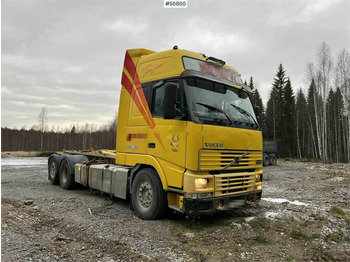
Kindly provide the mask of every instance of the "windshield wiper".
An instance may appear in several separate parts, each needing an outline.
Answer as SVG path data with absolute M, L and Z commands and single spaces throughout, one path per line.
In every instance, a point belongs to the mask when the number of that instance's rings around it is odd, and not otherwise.
M 259 124 L 258 123 L 255 119 L 249 112 L 242 108 L 233 104 L 230 105 L 232 106 L 238 111 L 242 114 L 247 116 L 252 119 L 257 127 L 259 128 Z
M 221 109 L 218 108 L 211 105 L 199 102 L 196 102 L 196 103 L 209 109 L 213 111 L 216 111 L 224 114 L 229 122 L 230 122 L 230 125 L 232 125 L 232 122 L 228 115 Z

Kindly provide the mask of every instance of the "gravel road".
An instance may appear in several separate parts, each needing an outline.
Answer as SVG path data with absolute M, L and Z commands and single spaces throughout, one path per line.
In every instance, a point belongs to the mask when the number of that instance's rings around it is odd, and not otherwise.
M 349 236 L 350 226 L 350 164 L 325 164 L 305 162 L 280 161 L 277 166 L 264 168 L 263 198 L 259 204 L 229 213 L 219 213 L 194 219 L 178 213 L 169 212 L 166 218 L 156 221 L 142 221 L 130 210 L 128 202 L 116 199 L 110 199 L 96 191 L 83 188 L 67 191 L 50 184 L 47 178 L 47 158 L 27 158 L 9 157 L 2 159 L 1 172 L 2 206 L 1 241 L 2 261 L 350 261 L 350 241 Z

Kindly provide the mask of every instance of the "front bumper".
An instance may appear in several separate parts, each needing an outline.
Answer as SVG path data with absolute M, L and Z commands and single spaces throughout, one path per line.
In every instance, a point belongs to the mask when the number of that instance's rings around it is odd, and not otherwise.
M 229 196 L 221 197 L 209 198 L 199 199 L 183 198 L 183 207 L 184 213 L 189 214 L 187 215 L 194 216 L 204 214 L 209 214 L 214 213 L 218 211 L 232 210 L 236 208 L 244 206 L 252 202 L 256 202 L 261 199 L 262 194 L 262 190 L 253 191 Z

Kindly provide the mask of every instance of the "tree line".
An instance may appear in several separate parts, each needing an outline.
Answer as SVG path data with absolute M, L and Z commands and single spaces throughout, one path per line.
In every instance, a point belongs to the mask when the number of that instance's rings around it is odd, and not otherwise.
M 306 95 L 301 88 L 294 94 L 291 79 L 286 75 L 286 71 L 281 63 L 278 67 L 277 72 L 273 82 L 271 92 L 265 108 L 262 101 L 258 90 L 256 88 L 252 96 L 253 103 L 263 109 L 259 120 L 262 128 L 264 138 L 282 140 L 283 146 L 281 156 L 292 158 L 304 158 L 318 160 L 325 162 L 350 162 L 350 54 L 348 50 L 342 49 L 334 61 L 329 46 L 324 42 L 317 51 L 316 62 L 307 62 L 305 75 L 308 87 Z M 251 77 L 249 85 L 254 88 L 253 81 Z
M 98 149 L 116 149 L 116 124 L 117 119 L 115 118 L 110 124 L 98 127 L 94 125 L 86 124 L 82 126 L 76 125 L 72 125 L 71 127 L 64 130 L 56 129 L 53 126 L 50 130 L 42 127 L 45 123 L 42 122 L 28 130 L 28 129 L 23 128 L 19 130 L 17 129 L 1 128 L 1 145 L 2 151 L 50 151 L 73 150 L 77 149 L 81 150 Z

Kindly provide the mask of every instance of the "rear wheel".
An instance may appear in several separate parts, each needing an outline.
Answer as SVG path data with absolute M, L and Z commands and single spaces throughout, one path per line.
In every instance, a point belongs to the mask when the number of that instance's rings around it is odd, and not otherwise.
M 272 155 L 271 153 L 269 157 L 270 161 L 271 166 L 272 165 L 276 165 L 277 163 L 277 158 L 275 154 L 273 152 Z
M 54 185 L 58 185 L 59 183 L 59 177 L 58 162 L 57 160 L 54 156 L 50 158 L 48 164 L 48 168 L 49 178 L 50 182 Z
M 156 172 L 152 169 L 147 168 L 139 171 L 134 180 L 132 186 L 132 205 L 134 209 L 137 216 L 142 219 L 149 220 L 157 219 L 161 217 L 165 213 L 167 206 L 166 192 L 163 190 L 161 182 Z
M 269 166 L 270 165 L 270 161 L 269 156 L 268 154 L 264 154 L 263 157 L 263 166 Z
M 66 158 L 62 160 L 60 167 L 59 178 L 60 186 L 64 189 L 68 190 L 73 188 L 75 184 L 74 177 L 74 173 L 73 175 L 72 170 L 68 158 L 67 160 Z

